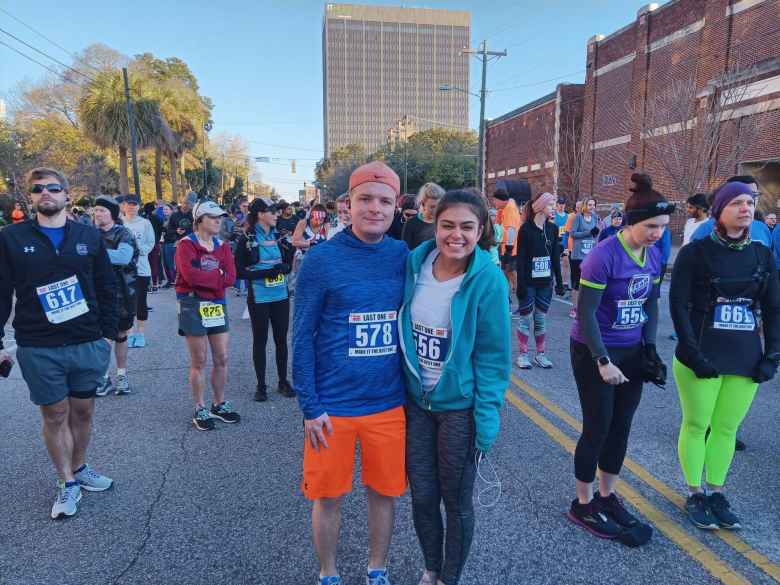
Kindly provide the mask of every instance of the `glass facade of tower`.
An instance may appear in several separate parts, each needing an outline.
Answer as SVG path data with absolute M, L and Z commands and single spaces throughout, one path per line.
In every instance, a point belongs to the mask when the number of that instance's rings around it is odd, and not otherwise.
M 470 13 L 441 10 L 334 4 L 327 4 L 323 32 L 323 49 L 325 149 L 326 157 L 334 149 L 350 144 L 361 144 L 371 153 L 387 142 L 388 130 L 398 124 L 405 116 L 413 120 L 419 130 L 438 127 L 466 130 L 468 126 L 468 95 L 460 91 L 440 91 L 439 87 L 445 84 L 465 89 L 469 88 L 469 55 L 460 54 L 462 49 L 470 46 Z

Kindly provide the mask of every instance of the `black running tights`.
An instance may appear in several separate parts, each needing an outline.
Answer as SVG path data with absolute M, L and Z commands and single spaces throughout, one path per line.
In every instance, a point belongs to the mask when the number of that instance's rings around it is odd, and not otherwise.
M 610 385 L 604 382 L 587 346 L 571 339 L 571 362 L 582 408 L 583 429 L 575 451 L 575 478 L 588 484 L 594 481 L 597 467 L 607 473 L 616 475 L 620 472 L 626 453 L 628 439 L 634 414 L 640 402 L 642 390 L 641 345 L 629 348 L 608 348 L 611 359 L 630 381 L 618 386 Z
M 406 458 L 407 474 L 411 489 L 414 526 L 421 546 L 427 571 L 435 571 L 444 585 L 456 585 L 460 579 L 472 542 L 475 520 L 473 502 L 473 491 L 476 473 L 475 454 L 475 426 L 473 409 L 439 412 L 424 411 L 410 399 L 406 407 L 407 424 L 406 435 Z M 440 506 L 443 500 L 446 514 L 446 541 Z
M 250 295 L 247 302 L 253 334 L 253 360 L 258 386 L 265 386 L 266 362 L 266 348 L 268 336 L 269 323 L 272 329 L 276 352 L 276 364 L 279 381 L 287 380 L 287 374 L 288 352 L 287 339 L 290 317 L 290 306 L 289 299 L 266 303 L 255 303 Z

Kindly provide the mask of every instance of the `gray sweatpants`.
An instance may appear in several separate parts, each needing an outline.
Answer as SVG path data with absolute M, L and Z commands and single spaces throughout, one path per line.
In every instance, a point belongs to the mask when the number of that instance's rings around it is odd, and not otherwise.
M 457 585 L 470 550 L 474 528 L 473 489 L 476 475 L 475 454 L 475 428 L 473 409 L 442 412 L 433 412 L 422 409 L 410 400 L 407 404 L 406 460 L 407 474 L 411 489 L 414 525 L 422 550 L 427 570 L 436 572 L 444 585 Z M 443 499 L 446 515 L 446 542 L 440 504 Z

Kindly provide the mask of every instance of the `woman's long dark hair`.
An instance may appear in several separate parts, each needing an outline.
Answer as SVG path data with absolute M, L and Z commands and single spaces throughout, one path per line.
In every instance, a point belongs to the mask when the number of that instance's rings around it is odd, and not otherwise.
M 488 209 L 484 200 L 479 194 L 470 189 L 449 190 L 439 202 L 436 208 L 434 223 L 436 225 L 441 214 L 448 209 L 460 205 L 466 205 L 478 219 L 479 227 L 483 228 L 483 232 L 477 244 L 482 249 L 488 251 L 495 245 L 495 239 L 494 232 Z

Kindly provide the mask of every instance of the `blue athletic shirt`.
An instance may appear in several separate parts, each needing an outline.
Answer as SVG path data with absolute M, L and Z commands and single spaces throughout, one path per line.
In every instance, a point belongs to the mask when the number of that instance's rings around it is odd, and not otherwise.
M 315 419 L 324 413 L 345 417 L 363 416 L 382 412 L 404 404 L 405 393 L 398 336 L 397 313 L 402 303 L 405 277 L 405 265 L 408 249 L 405 243 L 386 236 L 379 243 L 369 244 L 357 238 L 349 227 L 330 240 L 319 244 L 308 251 L 301 265 L 296 287 L 293 327 L 293 383 L 298 395 L 299 403 L 306 419 Z
M 56 228 L 46 227 L 39 225 L 40 230 L 47 236 L 52 243 L 55 249 L 59 250 L 59 248 L 64 238 L 64 226 Z
M 269 233 L 264 232 L 258 223 L 255 229 L 255 240 L 253 244 L 257 245 L 259 262 L 249 268 L 257 270 L 268 270 L 283 262 L 278 243 L 279 235 L 275 229 L 271 229 Z M 253 291 L 254 303 L 267 303 L 288 299 L 287 275 L 280 274 L 276 277 L 269 277 L 250 281 Z

